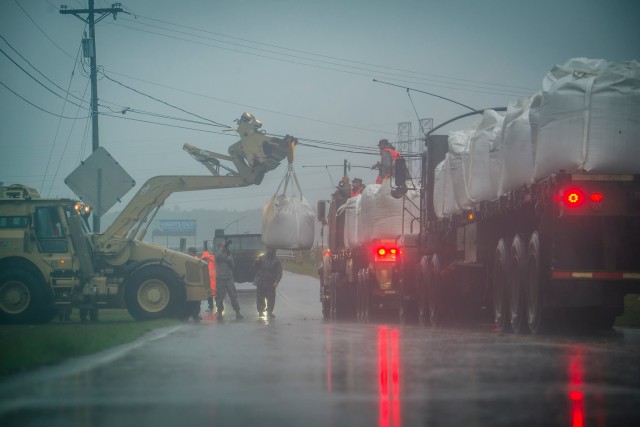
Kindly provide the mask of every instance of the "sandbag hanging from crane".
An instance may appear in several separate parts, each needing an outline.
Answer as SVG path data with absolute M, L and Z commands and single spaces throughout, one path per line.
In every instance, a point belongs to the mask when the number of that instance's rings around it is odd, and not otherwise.
M 290 249 L 305 250 L 313 247 L 315 218 L 313 210 L 303 195 L 292 164 L 289 163 L 286 173 L 277 190 L 275 195 L 268 200 L 263 207 L 262 241 L 265 245 L 278 249 Z M 284 182 L 284 187 L 282 193 L 279 192 Z

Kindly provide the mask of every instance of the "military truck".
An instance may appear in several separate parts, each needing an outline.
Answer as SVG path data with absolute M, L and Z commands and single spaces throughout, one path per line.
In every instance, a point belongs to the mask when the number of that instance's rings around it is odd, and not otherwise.
M 213 241 L 214 249 L 223 241 L 230 240 L 229 250 L 234 259 L 235 268 L 234 269 L 234 279 L 236 283 L 240 283 L 253 282 L 256 273 L 255 260 L 267 250 L 261 239 L 262 235 L 258 233 L 230 234 L 225 234 L 223 229 L 216 229 Z
M 0 193 L 0 323 L 29 323 L 50 321 L 58 311 L 75 307 L 88 311 L 90 319 L 97 320 L 99 308 L 126 308 L 135 320 L 144 320 L 184 314 L 189 308 L 207 298 L 210 291 L 207 264 L 202 260 L 143 240 L 148 227 L 165 200 L 174 192 L 240 187 L 261 183 L 265 173 L 276 168 L 282 159 L 291 153 L 296 140 L 289 136 L 282 138 L 269 137 L 260 129 L 261 124 L 252 114 L 244 113 L 237 122 L 241 139 L 229 147 L 227 156 L 185 144 L 183 148 L 210 171 L 213 176 L 157 176 L 148 180 L 103 234 L 91 233 L 85 219 L 89 209 L 74 199 L 43 199 L 36 190 L 20 184 L 3 187 Z M 222 165 L 220 160 L 231 161 L 236 169 Z M 220 172 L 221 167 L 227 172 L 223 177 Z

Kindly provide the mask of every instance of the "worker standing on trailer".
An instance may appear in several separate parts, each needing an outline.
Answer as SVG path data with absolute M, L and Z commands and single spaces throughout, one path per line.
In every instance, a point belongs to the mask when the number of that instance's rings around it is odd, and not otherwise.
M 375 184 L 382 184 L 383 180 L 391 177 L 394 162 L 400 157 L 400 153 L 391 145 L 387 139 L 381 139 L 378 144 L 380 150 L 381 160 L 372 167 L 374 169 L 378 169 L 379 173 Z
M 351 183 L 351 186 L 350 197 L 355 197 L 360 194 L 362 194 L 363 191 L 365 187 L 361 178 L 354 178 Z

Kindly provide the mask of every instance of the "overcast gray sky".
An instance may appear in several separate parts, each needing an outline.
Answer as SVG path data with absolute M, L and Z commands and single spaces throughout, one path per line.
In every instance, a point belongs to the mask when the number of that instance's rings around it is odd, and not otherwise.
M 191 123 L 204 121 L 166 104 L 228 126 L 245 111 L 255 114 L 270 135 L 292 134 L 306 144 L 297 148 L 294 166 L 309 202 L 328 197 L 341 174 L 344 159 L 356 166 L 369 166 L 377 161 L 376 156 L 357 153 L 353 146 L 373 148 L 381 137 L 396 142 L 399 122 L 412 122 L 413 136 L 418 134 L 418 118 L 432 118 L 436 124 L 468 111 L 459 105 L 431 96 L 373 82 L 373 78 L 450 98 L 475 108 L 500 106 L 537 91 L 547 70 L 574 57 L 620 60 L 640 60 L 640 2 L 633 0 L 445 0 L 377 0 L 189 0 L 181 1 L 123 0 L 122 5 L 128 13 L 106 18 L 96 26 L 97 58 L 101 73 L 98 88 L 100 103 L 100 142 L 138 183 L 123 201 L 127 200 L 153 175 L 209 173 L 181 149 L 185 142 L 223 153 L 237 138 L 213 126 Z M 71 197 L 63 179 L 91 152 L 91 134 L 86 101 L 90 99 L 88 64 L 77 58 L 85 24 L 74 16 L 58 13 L 62 3 L 73 9 L 86 7 L 85 0 L 1 0 L 0 5 L 0 83 L 0 126 L 1 130 L 0 182 L 30 184 L 46 196 Z M 276 189 L 285 171 L 284 165 L 269 174 L 259 187 L 173 195 L 166 204 L 170 207 L 246 209 L 260 207 Z M 373 183 L 376 171 L 354 167 L 349 174 Z M 110 7 L 111 2 L 96 0 L 96 7 Z M 121 114 L 126 107 L 143 113 Z M 183 128 L 146 123 L 140 120 L 169 124 Z M 448 129 L 465 127 L 461 121 Z M 179 122 L 158 115 L 182 118 Z

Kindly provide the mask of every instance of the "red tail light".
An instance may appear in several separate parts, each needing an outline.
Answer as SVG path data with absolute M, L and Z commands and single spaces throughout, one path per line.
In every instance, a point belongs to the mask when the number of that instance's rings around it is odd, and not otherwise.
M 604 196 L 602 193 L 597 192 L 590 194 L 590 200 L 595 203 L 603 202 Z
M 375 251 L 375 261 L 396 261 L 396 257 L 398 252 L 397 248 L 393 247 L 378 247 Z
M 581 190 L 576 188 L 572 188 L 567 190 L 564 195 L 563 200 L 566 206 L 571 207 L 577 207 L 583 204 L 585 200 L 584 194 Z
M 565 206 L 572 208 L 581 206 L 590 201 L 593 204 L 602 203 L 604 199 L 604 194 L 600 192 L 593 192 L 586 195 L 584 191 L 578 188 L 570 188 L 565 190 L 561 197 L 561 199 Z

